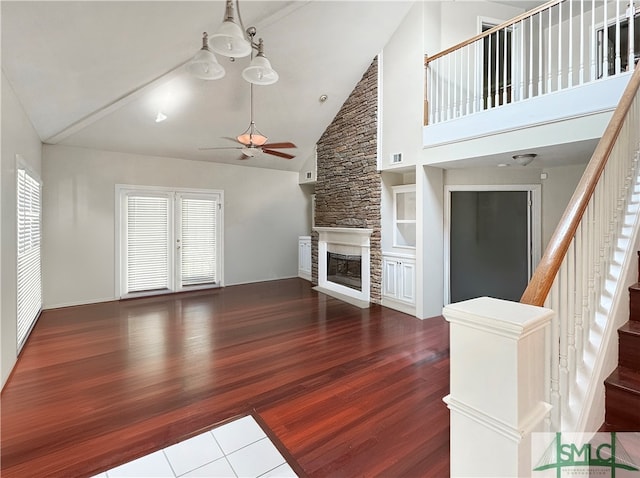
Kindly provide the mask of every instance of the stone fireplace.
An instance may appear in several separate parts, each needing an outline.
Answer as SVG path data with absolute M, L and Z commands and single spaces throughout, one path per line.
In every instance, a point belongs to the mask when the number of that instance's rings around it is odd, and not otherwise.
M 319 234 L 318 243 L 318 283 L 317 290 L 363 308 L 369 307 L 371 278 L 370 269 L 370 238 L 373 230 L 363 228 L 317 227 L 313 229 Z

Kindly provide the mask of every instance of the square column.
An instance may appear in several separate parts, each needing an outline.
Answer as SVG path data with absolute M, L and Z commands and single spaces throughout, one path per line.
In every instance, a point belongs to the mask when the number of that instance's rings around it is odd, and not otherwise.
M 497 477 L 531 476 L 531 456 L 530 437 L 532 431 L 544 431 L 544 420 L 552 406 L 545 401 L 545 352 L 545 334 L 554 312 L 549 309 L 487 297 L 483 297 L 445 306 L 442 314 L 450 323 L 450 393 L 444 400 L 451 411 L 451 476 Z

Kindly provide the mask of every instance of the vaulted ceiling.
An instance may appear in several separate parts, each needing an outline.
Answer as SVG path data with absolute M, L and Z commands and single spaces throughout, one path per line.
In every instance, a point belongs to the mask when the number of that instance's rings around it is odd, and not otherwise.
M 182 65 L 200 48 L 202 32 L 214 33 L 222 21 L 225 2 L 217 0 L 204 2 L 158 1 L 1 2 L 2 42 L 2 68 L 36 130 L 43 142 L 115 151 L 298 171 L 311 154 L 317 141 L 374 57 L 379 53 L 411 7 L 411 2 L 395 0 L 379 1 L 240 1 L 240 11 L 245 27 L 254 25 L 265 42 L 265 52 L 281 79 L 271 86 L 254 86 L 255 120 L 258 128 L 273 142 L 292 141 L 298 146 L 293 161 L 262 154 L 250 160 L 239 161 L 239 150 L 198 151 L 202 147 L 235 146 L 231 140 L 250 125 L 249 84 L 241 78 L 241 71 L 250 63 L 248 58 L 232 60 L 218 56 L 227 73 L 223 79 L 207 82 L 190 77 Z M 168 118 L 159 124 L 155 120 L 161 110 Z M 327 95 L 328 101 L 319 102 L 320 95 Z

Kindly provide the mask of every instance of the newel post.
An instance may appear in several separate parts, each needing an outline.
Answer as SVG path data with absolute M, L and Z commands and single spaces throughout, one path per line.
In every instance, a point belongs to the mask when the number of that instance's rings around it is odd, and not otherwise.
M 544 420 L 552 406 L 545 401 L 545 340 L 545 334 L 554 312 L 549 309 L 497 299 L 483 297 L 445 306 L 443 315 L 450 324 L 450 394 L 444 399 L 450 410 L 451 476 L 498 477 L 531 476 L 531 432 L 544 431 Z

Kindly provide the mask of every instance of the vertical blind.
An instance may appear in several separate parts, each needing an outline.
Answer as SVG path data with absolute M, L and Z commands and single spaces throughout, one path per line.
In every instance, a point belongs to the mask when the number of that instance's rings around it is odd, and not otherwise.
M 169 289 L 169 250 L 170 244 L 169 215 L 169 197 L 140 196 L 128 195 L 127 200 L 127 235 L 126 239 L 127 253 L 126 262 L 127 292 L 134 292 Z
M 40 183 L 23 169 L 18 169 L 17 180 L 17 340 L 18 350 L 22 347 L 41 309 L 42 303 L 41 268 L 41 204 Z
M 183 196 L 180 200 L 181 222 L 181 286 L 199 285 L 217 282 L 216 272 L 217 268 L 216 261 L 216 239 L 217 233 L 216 229 L 217 219 L 218 201 L 213 199 L 189 198 Z

